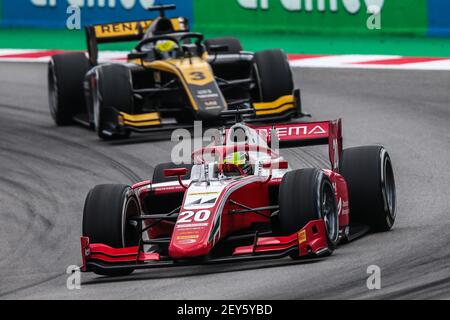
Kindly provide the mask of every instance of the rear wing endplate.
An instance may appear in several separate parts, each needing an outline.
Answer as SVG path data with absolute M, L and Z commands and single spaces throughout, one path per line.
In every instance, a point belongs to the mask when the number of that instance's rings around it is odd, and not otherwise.
M 105 24 L 95 25 L 86 27 L 87 44 L 90 60 L 92 65 L 96 65 L 98 60 L 98 44 L 113 43 L 133 41 L 141 41 L 147 31 L 157 19 L 152 20 L 146 20 L 125 22 Z M 182 32 L 189 31 L 189 23 L 187 18 L 181 17 L 170 19 L 175 32 Z
M 329 157 L 332 170 L 338 172 L 343 145 L 342 128 L 342 119 L 332 121 L 299 123 L 279 124 L 271 126 L 252 126 L 255 130 L 262 132 L 266 137 L 272 149 L 278 144 L 278 148 L 286 148 L 319 145 L 329 145 Z

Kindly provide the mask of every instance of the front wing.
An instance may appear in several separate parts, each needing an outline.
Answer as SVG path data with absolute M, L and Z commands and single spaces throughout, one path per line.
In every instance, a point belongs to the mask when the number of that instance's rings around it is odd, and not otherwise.
M 253 245 L 236 247 L 232 255 L 224 257 L 211 259 L 206 258 L 202 259 L 188 259 L 181 261 L 175 261 L 161 256 L 157 253 L 147 253 L 143 251 L 141 246 L 116 249 L 103 244 L 92 244 L 88 237 L 81 237 L 81 242 L 82 264 L 81 271 L 85 272 L 107 270 L 105 271 L 123 270 L 148 269 L 152 268 L 199 264 L 208 264 L 254 260 L 276 258 L 282 258 L 288 256 L 303 258 L 324 256 L 329 253 L 325 224 L 323 220 L 316 220 L 310 222 L 303 228 L 296 233 L 286 236 L 259 237 L 255 234 L 255 240 Z

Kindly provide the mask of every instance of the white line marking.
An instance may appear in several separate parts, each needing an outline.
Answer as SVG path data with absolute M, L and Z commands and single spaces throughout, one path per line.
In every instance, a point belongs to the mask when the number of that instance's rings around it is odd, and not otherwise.
M 331 68 L 354 69 L 369 69 L 414 70 L 450 70 L 450 58 L 436 61 L 429 61 L 405 64 L 357 64 L 371 61 L 397 59 L 402 58 L 402 56 L 392 55 L 372 55 L 350 54 L 348 55 L 329 55 L 314 57 L 295 59 L 290 61 L 291 67 L 310 68 Z M 16 49 L 0 49 L 0 61 L 1 62 L 45 63 L 49 61 L 50 57 L 31 58 L 11 57 L 1 57 L 4 55 L 19 55 L 29 53 L 39 52 L 48 50 Z M 102 51 L 99 55 L 99 62 L 125 62 L 127 56 L 127 52 L 119 51 Z

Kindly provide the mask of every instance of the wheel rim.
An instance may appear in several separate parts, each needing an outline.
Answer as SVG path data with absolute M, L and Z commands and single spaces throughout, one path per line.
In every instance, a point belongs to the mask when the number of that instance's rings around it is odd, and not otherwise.
M 392 165 L 389 157 L 387 155 L 384 157 L 383 170 L 384 176 L 382 181 L 383 189 L 383 195 L 385 203 L 385 210 L 387 210 L 391 218 L 395 220 L 396 212 L 396 198 L 395 183 Z
M 51 60 L 49 66 L 48 79 L 49 101 L 50 111 L 53 118 L 56 119 L 58 100 L 58 89 L 56 75 L 54 69 L 54 64 Z
M 122 236 L 122 242 L 124 247 L 132 246 L 138 243 L 140 238 L 139 231 L 139 222 L 131 221 L 130 218 L 135 217 L 140 215 L 140 210 L 139 205 L 135 197 L 129 197 L 124 204 L 123 211 L 124 222 L 123 227 L 124 228 Z
M 330 241 L 335 242 L 338 236 L 338 225 L 337 208 L 335 198 L 334 191 L 332 187 L 329 183 L 325 183 L 322 188 L 321 197 L 321 209 L 320 207 L 321 216 L 325 223 L 327 234 Z

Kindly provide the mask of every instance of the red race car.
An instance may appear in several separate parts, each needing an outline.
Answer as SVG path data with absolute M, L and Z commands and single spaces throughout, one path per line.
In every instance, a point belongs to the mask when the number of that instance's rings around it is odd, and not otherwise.
M 144 181 L 133 186 L 119 185 L 100 185 L 91 190 L 86 199 L 83 217 L 83 234 L 81 238 L 82 260 L 82 271 L 111 276 L 126 275 L 137 269 L 285 257 L 289 256 L 295 259 L 327 256 L 331 254 L 339 243 L 352 240 L 370 231 L 389 231 L 394 224 L 396 199 L 394 175 L 390 158 L 383 146 L 366 146 L 342 150 L 342 129 L 341 120 L 335 121 L 279 124 L 272 127 L 248 125 L 239 123 L 223 131 L 214 145 L 193 151 L 193 164 L 185 165 L 161 164 L 156 167 L 152 181 Z M 287 147 L 319 144 L 328 145 L 331 165 L 329 169 L 309 168 L 295 170 L 278 154 L 276 146 Z

